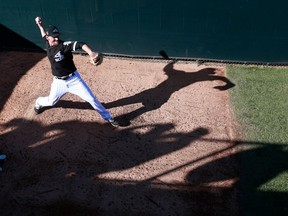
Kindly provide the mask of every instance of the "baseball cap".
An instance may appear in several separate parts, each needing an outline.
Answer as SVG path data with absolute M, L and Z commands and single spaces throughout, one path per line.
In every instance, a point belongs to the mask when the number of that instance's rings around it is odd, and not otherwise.
M 46 28 L 46 32 L 45 30 L 47 36 L 50 36 L 55 37 L 60 35 L 60 33 L 57 27 L 52 25 L 50 25 Z

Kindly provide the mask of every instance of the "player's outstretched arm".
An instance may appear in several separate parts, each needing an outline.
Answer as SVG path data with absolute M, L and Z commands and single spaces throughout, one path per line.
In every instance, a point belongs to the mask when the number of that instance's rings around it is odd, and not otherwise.
M 89 58 L 93 58 L 92 59 L 97 57 L 98 54 L 97 53 L 92 51 L 90 47 L 86 44 L 83 44 L 82 49 L 91 57 Z
M 35 19 L 36 25 L 38 25 L 42 38 L 43 37 L 46 35 L 43 25 L 41 16 L 40 18 L 38 15 Z

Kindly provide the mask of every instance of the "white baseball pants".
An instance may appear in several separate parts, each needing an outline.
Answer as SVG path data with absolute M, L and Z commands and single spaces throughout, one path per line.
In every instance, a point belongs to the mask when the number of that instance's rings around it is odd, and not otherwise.
M 36 108 L 51 106 L 55 105 L 61 98 L 63 96 L 67 93 L 71 93 L 76 95 L 83 99 L 84 100 L 90 103 L 95 110 L 99 113 L 104 120 L 108 120 L 112 118 L 110 114 L 103 106 L 98 100 L 84 81 L 81 77 L 79 73 L 75 71 L 73 76 L 70 77 L 66 80 L 64 80 L 58 79 L 54 77 L 51 86 L 51 90 L 49 96 L 45 97 L 41 97 L 37 98 L 36 103 Z

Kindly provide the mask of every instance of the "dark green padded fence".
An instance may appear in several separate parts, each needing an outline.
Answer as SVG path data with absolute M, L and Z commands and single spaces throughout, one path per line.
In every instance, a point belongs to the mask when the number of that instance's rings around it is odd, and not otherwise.
M 31 42 L 38 47 L 44 47 L 38 29 L 33 19 L 38 15 L 44 18 L 45 25 L 56 24 L 62 32 L 62 40 L 72 40 L 85 41 L 94 49 L 106 53 L 133 56 L 159 56 L 159 50 L 165 50 L 171 57 L 194 59 L 203 59 L 246 62 L 282 63 L 286 64 L 288 60 L 288 29 L 286 25 L 288 18 L 286 10 L 288 1 L 248 0 L 208 0 L 204 1 L 186 0 L 175 1 L 169 0 L 64 0 L 32 0 L 28 1 L 12 0 L 1 0 L 0 5 L 1 10 L 0 17 L 1 23 L 0 27 L 9 29 L 11 34 L 15 34 Z M 1 44 L 1 48 L 10 49 L 8 48 L 30 49 L 29 43 L 16 43 L 9 34 L 4 35 Z

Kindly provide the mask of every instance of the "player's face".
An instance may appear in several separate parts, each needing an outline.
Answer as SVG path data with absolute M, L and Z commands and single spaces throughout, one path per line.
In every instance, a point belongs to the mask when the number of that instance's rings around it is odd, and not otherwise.
M 54 46 L 59 44 L 59 36 L 53 36 L 55 37 L 51 36 L 48 36 L 47 39 L 50 46 Z

